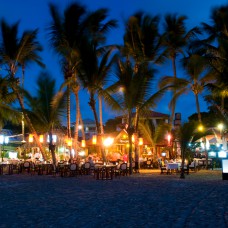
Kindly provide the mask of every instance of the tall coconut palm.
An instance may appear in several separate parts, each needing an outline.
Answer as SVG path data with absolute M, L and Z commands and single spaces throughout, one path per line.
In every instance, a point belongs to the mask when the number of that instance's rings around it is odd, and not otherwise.
M 125 25 L 124 44 L 121 48 L 121 53 L 128 59 L 134 59 L 135 65 L 135 70 L 137 70 L 137 64 L 143 61 L 150 61 L 154 63 L 161 63 L 163 59 L 161 55 L 161 46 L 159 30 L 158 28 L 160 19 L 158 16 L 154 16 L 148 15 L 142 12 L 138 12 L 131 16 L 130 16 Z
M 7 77 L 9 80 L 9 85 L 13 91 L 16 95 L 27 124 L 36 141 L 36 142 L 39 147 L 45 160 L 45 156 L 42 149 L 42 145 L 40 143 L 36 132 L 31 121 L 28 116 L 25 112 L 25 109 L 22 95 L 21 95 L 17 76 L 18 68 L 23 65 L 29 62 L 33 62 L 43 66 L 39 53 L 43 49 L 37 40 L 37 30 L 23 32 L 22 36 L 18 38 L 18 23 L 12 25 L 12 26 L 8 24 L 5 20 L 1 20 L 1 30 L 2 40 L 0 48 L 0 62 L 5 68 L 7 72 Z
M 83 123 L 81 116 L 80 107 L 79 94 L 80 86 L 77 80 L 76 76 L 73 76 L 63 83 L 61 87 L 62 89 L 66 86 L 69 86 L 70 90 L 71 91 L 72 91 L 75 97 L 76 105 L 76 113 L 75 122 L 74 137 L 74 141 L 73 145 L 76 157 L 78 153 L 78 139 L 79 123 L 79 121 L 82 125 Z M 85 134 L 83 129 L 82 136 L 82 138 L 85 139 Z
M 92 44 L 83 45 L 83 50 L 81 54 L 81 60 L 80 65 L 77 72 L 78 73 L 78 77 L 82 86 L 89 92 L 90 96 L 89 104 L 94 115 L 97 131 L 99 135 L 101 132 L 99 121 L 96 108 L 96 95 L 97 95 L 101 96 L 104 91 L 103 91 L 106 84 L 107 84 L 113 61 L 109 61 L 109 58 L 112 52 L 112 50 L 110 50 L 106 51 L 101 60 L 98 59 L 99 54 L 99 50 L 94 49 Z
M 155 152 L 154 157 L 157 158 L 156 144 L 157 144 L 164 141 L 164 135 L 171 131 L 171 127 L 170 124 L 163 122 L 165 123 L 159 123 L 157 127 L 154 125 L 152 120 L 146 119 L 142 119 L 144 120 L 139 120 L 139 130 L 140 132 L 149 144 L 153 147 Z
M 55 84 L 55 80 L 46 72 L 42 72 L 39 76 L 37 80 L 37 90 L 35 96 L 27 95 L 26 97 L 30 108 L 29 113 L 30 118 L 34 121 L 34 125 L 37 131 L 43 134 L 48 133 L 49 137 L 49 149 L 51 152 L 53 163 L 56 166 L 55 147 L 53 140 L 53 131 L 57 129 L 61 129 L 61 120 L 65 115 L 65 110 L 66 106 L 64 101 L 65 97 L 63 92 L 56 92 Z
M 149 108 L 156 106 L 156 102 L 160 99 L 163 94 L 163 91 L 159 91 L 154 93 L 152 91 L 154 80 L 154 72 L 151 68 L 148 62 L 140 63 L 136 72 L 134 68 L 134 64 L 131 64 L 129 61 L 123 62 L 119 60 L 117 65 L 115 74 L 117 79 L 113 85 L 108 88 L 109 91 L 112 91 L 113 95 L 112 95 L 118 105 L 114 107 L 120 108 L 118 109 L 122 111 L 122 114 L 126 115 L 127 119 L 127 126 L 126 126 L 128 134 L 129 142 L 130 147 L 129 148 L 130 173 L 132 173 L 132 136 L 135 131 L 135 126 L 133 120 L 133 114 L 137 108 L 140 115 L 142 112 L 146 112 Z
M 78 68 L 78 75 L 80 82 L 84 88 L 88 91 L 90 95 L 90 99 L 89 104 L 93 112 L 96 124 L 98 134 L 100 134 L 101 130 L 96 109 L 96 94 L 101 92 L 106 84 L 111 68 L 112 64 L 112 60 L 110 60 L 110 55 L 111 57 L 113 47 L 109 46 L 104 46 L 106 42 L 108 32 L 117 26 L 116 20 L 107 20 L 108 14 L 108 9 L 100 9 L 88 14 L 87 20 L 85 20 L 86 32 L 86 36 L 80 48 L 80 64 Z
M 8 85 L 8 81 L 4 78 L 0 77 L 0 130 L 4 125 L 6 121 L 8 121 L 13 123 L 17 123 L 20 122 L 20 118 L 21 116 L 20 112 L 12 108 L 12 104 L 14 103 L 16 99 L 16 95 L 12 92 L 9 91 Z
M 190 91 L 194 94 L 196 102 L 196 107 L 198 115 L 198 119 L 201 124 L 202 121 L 200 111 L 199 96 L 204 90 L 206 85 L 209 83 L 213 82 L 215 79 L 213 72 L 208 67 L 208 63 L 206 59 L 202 56 L 201 56 L 196 53 L 192 53 L 187 57 L 183 58 L 183 66 L 186 72 L 187 73 L 186 78 L 175 78 L 171 76 L 166 76 L 161 79 L 160 84 L 160 88 L 168 87 L 173 88 L 175 89 L 175 93 L 172 99 L 171 100 L 170 105 L 171 107 L 181 95 L 185 94 Z
M 214 96 L 221 98 L 221 109 L 224 109 L 224 100 L 227 96 L 227 88 L 228 82 L 227 78 L 228 68 L 228 34 L 227 30 L 228 22 L 228 5 L 218 7 L 214 8 L 211 13 L 211 24 L 202 23 L 203 30 L 205 31 L 208 36 L 206 39 L 201 42 L 201 46 L 205 48 L 205 54 L 210 61 L 210 63 L 213 68 L 215 72 L 216 78 L 216 85 L 211 84 L 209 88 L 212 92 Z
M 165 17 L 164 29 L 164 33 L 162 35 L 162 44 L 164 48 L 164 50 L 163 55 L 167 58 L 171 59 L 172 63 L 173 73 L 173 77 L 177 79 L 177 72 L 176 61 L 179 54 L 185 55 L 184 54 L 184 50 L 186 46 L 191 40 L 193 38 L 195 38 L 196 34 L 200 34 L 200 30 L 196 27 L 192 28 L 188 32 L 186 27 L 185 22 L 187 18 L 186 16 L 179 16 L 175 14 L 167 14 Z M 171 107 L 170 124 L 173 125 L 174 116 L 175 112 L 176 101 L 173 99 L 172 105 Z M 174 97 L 175 95 L 175 90 L 174 92 Z
M 62 58 L 63 66 L 65 77 L 66 80 L 74 75 L 78 76 L 75 70 L 78 63 L 88 61 L 84 58 L 85 56 L 84 50 L 81 50 L 85 44 L 90 43 L 94 45 L 90 47 L 95 49 L 105 41 L 105 34 L 110 28 L 115 26 L 116 23 L 113 19 L 107 22 L 103 22 L 107 19 L 107 9 L 100 9 L 88 14 L 85 8 L 79 4 L 73 3 L 65 10 L 63 20 L 53 5 L 50 5 L 51 15 L 52 15 L 53 23 L 50 30 L 51 41 L 52 45 Z M 70 136 L 70 114 L 69 95 L 68 98 L 68 136 Z M 89 88 L 85 85 L 83 80 L 80 80 L 84 88 Z M 94 103 L 92 100 L 91 102 L 92 106 Z M 96 124 L 97 122 L 97 118 L 95 118 Z M 80 67 L 84 64 L 80 64 Z M 85 70 L 89 70 L 90 67 Z M 86 48 L 88 47 L 86 44 Z
M 122 54 L 126 59 L 134 64 L 134 69 L 136 73 L 138 71 L 138 67 L 141 63 L 146 62 L 150 62 L 150 64 L 156 64 L 161 63 L 165 60 L 161 54 L 161 40 L 158 27 L 159 27 L 160 18 L 158 16 L 154 16 L 148 15 L 142 12 L 139 12 L 129 17 L 129 18 L 125 24 L 124 45 L 120 49 Z M 134 129 L 135 147 L 135 151 L 136 169 L 137 167 L 139 155 L 138 154 L 139 147 L 138 146 L 138 124 L 140 117 L 140 111 L 139 107 L 136 107 L 134 121 Z
M 49 29 L 50 43 L 52 47 L 53 47 L 57 54 L 59 54 L 65 80 L 68 80 L 75 76 L 75 70 L 79 60 L 79 53 L 78 48 L 81 44 L 81 40 L 83 36 L 85 28 L 83 24 L 86 13 L 85 7 L 77 3 L 73 3 L 68 6 L 64 11 L 63 17 L 59 12 L 56 6 L 50 3 L 50 11 L 52 19 L 51 25 Z M 70 111 L 70 83 L 67 86 L 67 92 L 68 96 L 67 103 L 67 134 L 69 138 L 71 138 L 71 134 Z
M 197 123 L 193 122 L 188 122 L 186 123 L 185 123 L 177 129 L 176 133 L 176 137 L 179 143 L 180 143 L 181 151 L 182 164 L 181 165 L 181 171 L 180 178 L 183 179 L 185 178 L 184 171 L 185 161 L 186 155 L 188 151 L 189 149 L 190 151 L 189 144 L 195 142 L 197 138 L 196 137 L 196 129 Z

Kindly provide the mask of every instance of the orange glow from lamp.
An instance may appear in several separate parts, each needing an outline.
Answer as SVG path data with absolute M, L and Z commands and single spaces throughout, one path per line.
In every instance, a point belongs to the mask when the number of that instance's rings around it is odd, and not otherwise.
M 132 136 L 132 142 L 134 143 L 135 142 L 135 138 L 133 134 Z
M 81 147 L 85 147 L 86 144 L 84 139 L 83 141 L 82 139 L 81 143 Z
M 40 143 L 43 143 L 44 141 L 44 136 L 42 135 L 40 135 L 39 138 Z
M 168 141 L 168 145 L 170 145 L 171 135 L 169 133 L 167 137 Z
M 97 136 L 95 135 L 93 135 L 92 140 L 92 144 L 94 144 L 94 146 L 97 142 Z
M 139 138 L 139 144 L 140 146 L 143 145 L 143 138 Z
M 72 138 L 68 138 L 67 140 L 67 144 L 68 146 L 72 146 Z
M 32 143 L 33 141 L 33 134 L 29 134 L 29 142 Z

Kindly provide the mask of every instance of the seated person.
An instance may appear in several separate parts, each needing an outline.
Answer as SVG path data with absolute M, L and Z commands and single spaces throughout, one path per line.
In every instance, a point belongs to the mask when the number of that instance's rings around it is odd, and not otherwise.
M 90 167 L 91 166 L 95 167 L 93 166 L 95 165 L 93 160 L 91 156 L 90 158 L 89 156 L 88 161 L 90 163 Z

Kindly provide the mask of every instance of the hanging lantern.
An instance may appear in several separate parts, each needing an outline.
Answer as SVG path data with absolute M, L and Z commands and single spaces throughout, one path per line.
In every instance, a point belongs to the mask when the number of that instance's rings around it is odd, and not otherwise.
M 95 144 L 93 145 L 97 144 L 97 136 L 95 135 L 93 135 L 92 140 L 92 144 Z
M 82 139 L 81 143 L 81 147 L 85 147 L 86 144 L 84 139 L 83 141 Z
M 43 143 L 44 141 L 44 136 L 42 135 L 40 135 L 39 138 L 40 143 Z
M 170 145 L 171 137 L 171 135 L 169 133 L 167 137 L 168 141 L 168 145 Z
M 67 143 L 67 144 L 69 147 L 72 146 L 72 138 L 68 138 Z
M 32 143 L 33 141 L 33 134 L 29 134 L 29 142 Z
M 143 138 L 139 138 L 139 144 L 140 146 L 143 145 Z

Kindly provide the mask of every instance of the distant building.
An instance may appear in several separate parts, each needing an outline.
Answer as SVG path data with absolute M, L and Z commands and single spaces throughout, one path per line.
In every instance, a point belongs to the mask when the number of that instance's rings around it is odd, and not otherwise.
M 83 122 L 83 126 L 84 130 L 85 134 L 85 138 L 86 140 L 91 139 L 93 135 L 97 134 L 96 125 L 95 121 L 91 119 L 84 119 Z M 80 139 L 82 136 L 82 131 L 81 129 L 82 125 L 79 124 L 79 130 L 78 135 Z M 72 123 L 73 126 L 75 126 L 75 123 Z
M 168 123 L 169 119 L 169 116 L 170 115 L 158 112 L 156 112 L 151 110 L 146 112 L 142 115 L 140 115 L 140 119 L 148 119 L 152 120 L 153 124 L 154 124 L 155 128 L 161 123 Z M 121 124 L 117 126 L 117 131 L 119 131 L 124 128 L 127 123 L 127 117 L 124 115 L 125 116 L 121 116 L 115 117 L 121 119 Z M 135 116 L 135 113 L 134 112 L 132 118 L 136 117 Z

